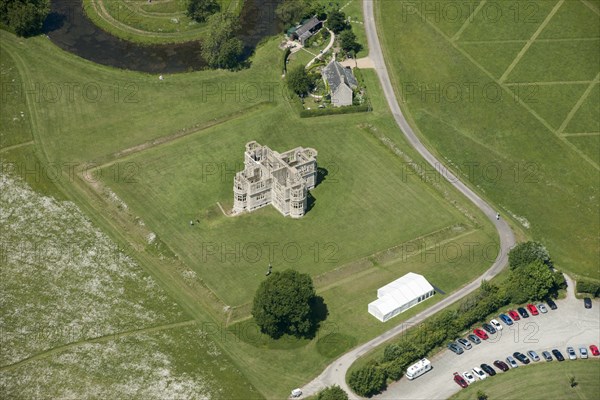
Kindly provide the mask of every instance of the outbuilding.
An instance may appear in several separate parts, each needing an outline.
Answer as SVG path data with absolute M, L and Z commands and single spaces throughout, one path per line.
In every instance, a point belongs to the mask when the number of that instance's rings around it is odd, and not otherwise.
M 378 299 L 372 302 L 368 306 L 368 312 L 381 321 L 384 322 L 434 295 L 435 291 L 432 285 L 421 275 L 410 272 L 398 279 L 378 289 L 377 294 Z

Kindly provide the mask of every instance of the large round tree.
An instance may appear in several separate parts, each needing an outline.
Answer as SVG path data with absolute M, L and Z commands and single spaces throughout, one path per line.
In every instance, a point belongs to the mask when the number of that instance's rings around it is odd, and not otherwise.
M 254 300 L 252 314 L 262 332 L 274 338 L 278 338 L 285 334 L 289 334 L 299 337 L 310 336 L 313 331 L 317 322 L 313 310 L 316 296 L 311 277 L 307 274 L 303 274 L 293 270 L 287 270 L 275 273 L 261 283 L 255 295 Z

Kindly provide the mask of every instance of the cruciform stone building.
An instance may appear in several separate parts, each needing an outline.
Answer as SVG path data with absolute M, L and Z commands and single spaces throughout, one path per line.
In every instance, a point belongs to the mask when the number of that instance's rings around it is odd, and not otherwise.
M 286 217 L 299 218 L 305 214 L 307 207 L 307 192 L 315 187 L 317 178 L 317 167 L 316 158 L 318 153 L 315 149 L 299 147 L 280 154 L 266 146 L 261 145 L 255 141 L 250 141 L 246 146 L 244 165 L 244 170 L 237 173 L 235 177 L 233 186 L 234 198 L 233 214 L 253 211 L 261 207 L 271 204 Z

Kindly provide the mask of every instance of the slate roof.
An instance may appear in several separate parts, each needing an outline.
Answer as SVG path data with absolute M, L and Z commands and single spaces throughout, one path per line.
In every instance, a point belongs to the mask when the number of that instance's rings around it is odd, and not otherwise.
M 322 22 L 315 16 L 314 16 L 297 29 L 295 32 L 298 37 L 302 37 L 304 34 L 309 32 L 319 24 Z
M 322 73 L 329 86 L 331 93 L 335 93 L 340 85 L 343 83 L 350 87 L 350 88 L 354 89 L 359 85 L 356 79 L 353 75 L 350 68 L 346 68 L 342 66 L 338 61 L 332 60 L 327 66 L 323 68 Z

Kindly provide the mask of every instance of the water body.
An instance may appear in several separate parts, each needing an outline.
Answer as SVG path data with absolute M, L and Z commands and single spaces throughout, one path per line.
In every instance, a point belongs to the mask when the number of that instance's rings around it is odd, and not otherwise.
M 119 68 L 151 73 L 176 73 L 204 69 L 206 65 L 200 54 L 201 46 L 200 41 L 173 44 L 143 45 L 120 39 L 102 30 L 86 17 L 81 0 L 51 0 L 51 12 L 45 24 L 45 31 L 54 44 L 65 50 L 85 59 L 101 64 Z M 274 10 L 282 0 L 245 0 L 241 15 L 241 24 L 238 36 L 245 45 L 244 58 L 249 58 L 258 43 L 265 38 L 280 33 L 283 28 L 275 17 Z

